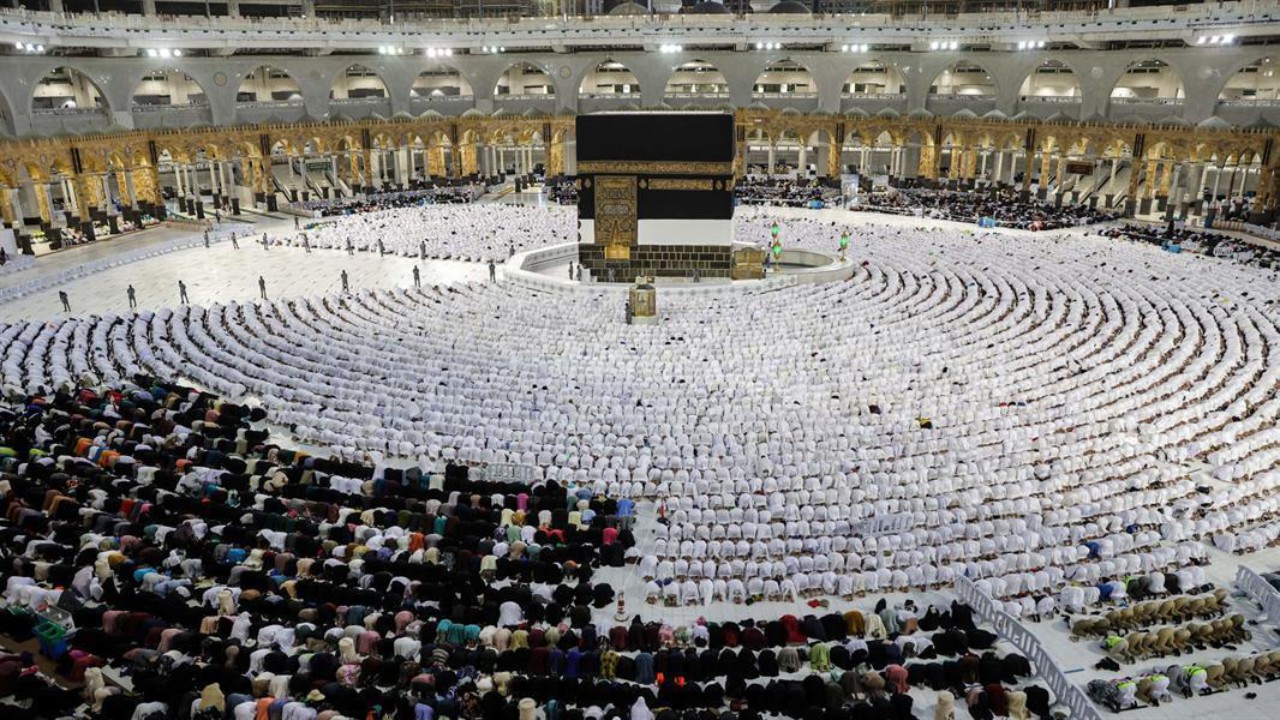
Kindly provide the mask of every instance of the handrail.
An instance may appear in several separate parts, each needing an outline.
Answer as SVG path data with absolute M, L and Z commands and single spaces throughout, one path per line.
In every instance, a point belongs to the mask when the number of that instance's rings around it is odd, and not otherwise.
M 1184 104 L 1185 98 L 1149 98 L 1127 97 L 1113 97 L 1109 99 L 1112 104 L 1135 105 L 1148 105 L 1179 106 Z
M 287 108 L 304 107 L 304 101 L 300 100 L 287 100 L 283 101 L 239 101 L 235 104 L 240 108 Z
M 1254 571 L 1244 566 L 1239 566 L 1236 577 L 1236 585 L 1260 605 L 1267 614 L 1268 621 L 1272 624 L 1280 623 L 1280 592 Z
M 108 112 L 107 108 L 98 107 L 93 108 L 33 108 L 32 113 L 40 115 L 77 116 L 86 116 L 90 115 L 99 116 L 106 116 Z
M 999 636 L 1011 642 L 1030 663 L 1037 675 L 1045 680 L 1057 703 L 1064 704 L 1070 709 L 1072 720 L 1103 720 L 1096 707 L 1084 692 L 1067 677 L 1035 635 L 1014 617 L 1006 613 L 1001 605 L 983 592 L 967 577 L 958 576 L 953 586 L 960 601 L 970 607 L 983 623 L 990 625 Z
M 1280 19 L 1280 1 L 1260 0 L 1213 5 L 1194 5 L 1174 14 L 1166 7 L 1136 7 L 1091 11 L 961 13 L 904 18 L 885 14 L 773 15 L 766 13 L 743 15 L 673 15 L 663 14 L 628 16 L 487 18 L 401 19 L 392 26 L 379 20 L 309 18 L 274 18 L 132 15 L 115 13 L 59 13 L 8 8 L 0 9 L 0 29 L 22 29 L 34 34 L 86 34 L 107 37 L 120 35 L 120 31 L 205 32 L 226 36 L 237 33 L 314 32 L 336 35 L 380 35 L 384 42 L 430 34 L 470 35 L 478 43 L 486 33 L 505 36 L 536 32 L 544 37 L 561 32 L 656 31 L 677 35 L 688 32 L 722 31 L 737 34 L 783 29 L 792 33 L 810 30 L 843 31 L 892 30 L 909 33 L 936 31 L 949 34 L 1032 32 L 1041 27 L 1053 27 L 1059 32 L 1133 30 L 1136 23 L 1154 23 L 1162 27 L 1215 28 L 1267 23 Z

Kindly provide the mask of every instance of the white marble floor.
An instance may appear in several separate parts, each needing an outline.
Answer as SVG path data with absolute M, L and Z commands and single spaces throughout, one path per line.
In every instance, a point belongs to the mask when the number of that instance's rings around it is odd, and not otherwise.
M 0 304 L 0 322 L 65 317 L 58 298 L 59 289 L 68 292 L 73 315 L 128 311 L 126 288 L 133 284 L 141 311 L 178 305 L 178 279 L 185 280 L 192 304 L 208 304 L 259 298 L 258 277 L 264 277 L 269 298 L 321 295 L 341 290 L 341 271 L 347 270 L 351 289 L 410 286 L 413 266 L 419 264 L 422 284 L 443 284 L 487 279 L 487 269 L 480 264 L 451 261 L 417 261 L 407 258 L 360 253 L 350 256 L 341 251 L 317 250 L 309 254 L 300 249 L 276 248 L 266 251 L 261 246 L 242 241 L 239 251 L 226 242 L 210 248 L 196 247 L 137 262 L 35 293 L 16 301 Z

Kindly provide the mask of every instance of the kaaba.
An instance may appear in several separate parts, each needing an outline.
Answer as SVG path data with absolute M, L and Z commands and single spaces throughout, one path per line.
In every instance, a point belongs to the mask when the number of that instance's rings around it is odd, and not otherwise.
M 732 114 L 715 112 L 681 113 L 606 113 L 581 116 L 576 119 L 579 197 L 579 261 L 596 279 L 630 283 L 640 276 L 673 277 L 730 278 L 732 263 L 734 120 Z

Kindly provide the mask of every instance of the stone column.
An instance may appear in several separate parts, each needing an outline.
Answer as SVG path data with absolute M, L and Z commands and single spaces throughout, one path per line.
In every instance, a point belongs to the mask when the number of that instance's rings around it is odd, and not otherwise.
M 89 212 L 103 208 L 101 189 L 101 185 L 95 176 L 87 174 L 82 174 L 75 177 L 74 182 L 77 189 L 76 193 L 81 212 L 82 218 L 87 220 Z
M 920 175 L 926 179 L 936 180 L 938 176 L 940 164 L 940 153 L 937 145 L 921 145 L 920 152 L 921 152 L 920 161 Z
M 768 166 L 766 176 L 771 177 L 774 173 L 776 157 L 776 145 L 772 142 L 769 143 L 767 157 Z
M 45 190 L 45 184 L 42 179 L 41 181 L 28 181 L 29 195 L 34 197 L 37 208 L 37 213 L 43 222 L 48 223 L 51 219 L 51 214 L 48 199 Z
M 1185 202 L 1188 207 L 1184 209 L 1184 213 L 1193 210 L 1197 213 L 1202 212 L 1202 203 L 1204 172 L 1204 162 L 1198 162 L 1192 164 L 1189 170 L 1188 178 L 1185 184 L 1187 192 L 1185 196 Z
M 807 164 L 807 148 L 803 142 L 799 145 L 798 158 L 798 162 L 799 170 L 798 170 L 800 177 L 804 177 Z
M 2 219 L 6 226 L 11 227 L 17 225 L 19 221 L 20 213 L 15 212 L 14 203 L 16 199 L 16 193 L 11 189 L 7 187 L 0 187 L 0 219 Z
M 118 179 L 123 178 L 121 185 L 122 203 L 128 207 L 134 208 L 138 207 L 137 198 L 130 173 L 123 171 L 118 171 L 117 176 Z
M 468 175 L 480 173 L 479 167 L 478 158 L 479 153 L 476 143 L 466 143 L 461 146 L 461 155 L 462 175 Z
M 71 179 L 68 177 L 64 177 L 60 180 L 64 198 L 65 200 L 64 207 L 72 212 L 73 215 L 79 216 L 79 206 L 75 197 Z
M 159 203 L 163 200 L 159 189 L 158 172 L 153 166 L 140 166 L 134 168 L 129 172 L 132 183 L 131 187 L 134 194 L 135 200 L 153 203 Z
M 1275 207 L 1276 196 L 1274 191 L 1275 167 L 1262 167 L 1259 172 L 1258 184 L 1257 184 L 1253 214 L 1266 223 L 1272 218 Z
M 431 146 L 427 151 L 428 172 L 434 177 L 441 177 L 445 176 L 445 166 L 443 148 L 442 146 Z

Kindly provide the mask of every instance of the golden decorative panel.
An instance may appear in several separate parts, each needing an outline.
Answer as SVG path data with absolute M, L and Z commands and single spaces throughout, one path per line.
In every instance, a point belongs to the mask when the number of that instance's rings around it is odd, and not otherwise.
M 733 265 L 731 271 L 731 278 L 736 280 L 755 279 L 762 279 L 764 275 L 764 262 L 766 251 L 756 248 L 744 248 L 733 253 Z
M 595 243 L 606 246 L 606 257 L 610 259 L 625 259 L 609 257 L 610 249 L 620 246 L 627 248 L 638 240 L 637 193 L 637 178 L 631 174 L 626 176 L 604 176 L 595 178 L 594 217 Z
M 729 162 L 642 161 L 580 161 L 578 165 L 578 172 L 583 174 L 690 175 L 733 175 L 733 164 Z
M 659 179 L 650 179 L 647 184 L 648 189 L 659 191 L 711 191 L 714 187 L 713 180 L 704 178 L 661 178 Z

